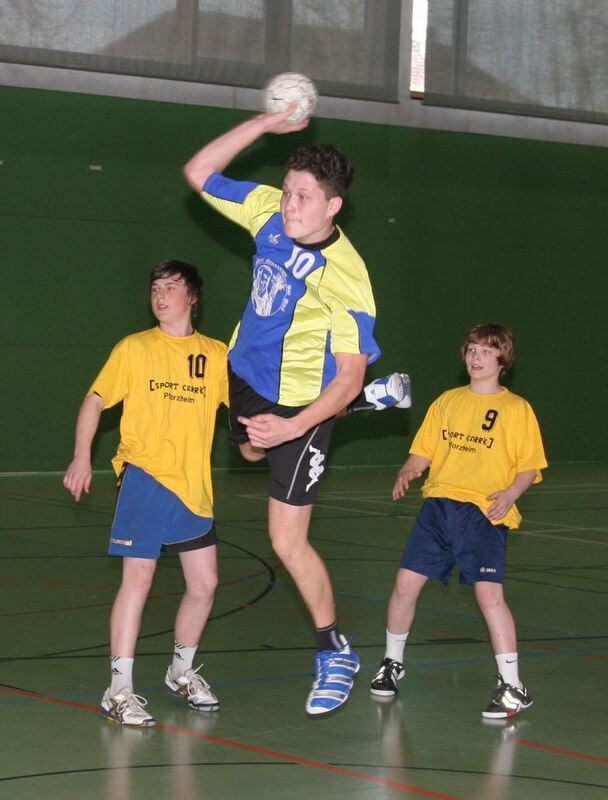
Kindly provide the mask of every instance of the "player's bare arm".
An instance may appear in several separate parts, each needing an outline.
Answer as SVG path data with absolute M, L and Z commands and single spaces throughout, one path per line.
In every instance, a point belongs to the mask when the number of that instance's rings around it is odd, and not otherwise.
M 308 118 L 299 123 L 288 123 L 288 118 L 297 105 L 297 101 L 284 112 L 260 114 L 235 127 L 207 144 L 192 157 L 182 169 L 187 182 L 195 191 L 200 192 L 208 177 L 215 172 L 222 172 L 238 154 L 266 133 L 280 134 L 291 133 L 304 129 L 308 124 Z
M 399 472 L 396 479 L 392 492 L 392 496 L 393 500 L 397 500 L 403 497 L 409 488 L 411 482 L 421 477 L 423 473 L 430 464 L 430 460 L 419 455 L 411 454 Z
M 72 494 L 77 502 L 80 499 L 82 492 L 89 493 L 92 479 L 91 452 L 91 447 L 99 422 L 104 403 L 103 399 L 98 394 L 93 394 L 86 397 L 81 405 L 77 419 L 76 428 L 74 457 L 67 469 L 63 479 L 63 484 Z
M 272 414 L 262 414 L 251 418 L 239 417 L 239 421 L 246 426 L 250 442 L 255 447 L 268 448 L 299 437 L 320 423 L 336 415 L 361 392 L 368 358 L 366 354 L 357 354 L 335 353 L 337 374 L 316 400 L 295 417 L 285 418 Z
M 529 487 L 533 482 L 536 476 L 536 471 L 532 470 L 517 474 L 512 484 L 505 489 L 494 493 L 486 497 L 493 502 L 485 515 L 491 520 L 499 520 L 505 517 L 509 510 L 518 499 Z

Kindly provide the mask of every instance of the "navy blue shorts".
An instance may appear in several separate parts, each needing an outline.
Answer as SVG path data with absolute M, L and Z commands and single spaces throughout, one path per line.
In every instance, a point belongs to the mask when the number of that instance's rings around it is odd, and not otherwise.
M 291 505 L 308 505 L 315 502 L 320 485 L 320 480 L 325 468 L 335 418 L 329 418 L 308 431 L 303 436 L 266 450 L 271 480 L 269 492 L 270 497 Z M 230 440 L 236 444 L 248 442 L 245 426 L 238 421 L 239 416 L 252 417 L 256 415 L 270 413 L 287 418 L 295 416 L 306 407 L 290 407 L 274 403 L 259 395 L 250 385 L 229 369 L 230 405 Z
M 128 464 L 121 474 L 118 495 L 108 551 L 110 555 L 157 559 L 163 549 L 171 554 L 202 548 L 216 543 L 216 539 L 213 518 L 199 516 L 190 511 L 176 495 L 139 467 Z
M 468 585 L 481 581 L 503 583 L 506 555 L 508 527 L 503 524 L 493 525 L 475 504 L 443 498 L 426 498 L 415 522 L 404 550 L 400 566 L 447 584 L 451 570 L 457 564 L 460 571 L 460 582 Z

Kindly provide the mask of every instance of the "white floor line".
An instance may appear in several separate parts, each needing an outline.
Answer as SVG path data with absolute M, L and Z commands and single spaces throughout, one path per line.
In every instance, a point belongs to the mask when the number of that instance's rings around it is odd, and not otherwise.
M 608 541 L 592 540 L 584 539 L 578 536 L 571 537 L 560 535 L 554 535 L 541 531 L 535 531 L 533 532 L 525 530 L 515 531 L 515 535 L 553 539 L 554 540 L 589 544 L 593 544 L 601 546 L 608 546 Z

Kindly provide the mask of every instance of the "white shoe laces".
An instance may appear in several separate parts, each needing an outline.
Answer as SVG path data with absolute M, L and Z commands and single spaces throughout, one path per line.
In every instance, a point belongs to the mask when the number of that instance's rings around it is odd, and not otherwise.
M 187 681 L 188 696 L 193 697 L 200 693 L 204 694 L 210 690 L 210 686 L 199 673 L 203 665 L 202 663 L 196 670 L 188 670 L 183 676 Z
M 116 707 L 118 714 L 123 714 L 126 710 L 133 714 L 146 718 L 149 716 L 144 709 L 147 704 L 147 700 L 143 697 L 136 694 L 130 691 L 121 691 L 118 696 L 123 695 L 123 699 L 116 702 L 116 697 L 112 698 L 115 702 Z

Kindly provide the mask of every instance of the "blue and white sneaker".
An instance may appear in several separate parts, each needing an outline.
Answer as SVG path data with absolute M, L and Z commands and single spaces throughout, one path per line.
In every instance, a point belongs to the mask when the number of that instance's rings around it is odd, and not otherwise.
M 363 391 L 367 404 L 367 408 L 375 410 L 382 410 L 393 407 L 400 408 L 410 408 L 412 403 L 410 378 L 408 374 L 402 373 L 393 373 L 375 380 L 366 386 Z M 363 405 L 357 408 L 357 410 L 362 409 Z
M 353 680 L 360 667 L 360 662 L 357 654 L 350 646 L 347 640 L 341 636 L 344 646 L 339 650 L 320 650 L 314 659 L 315 679 L 306 703 L 306 711 L 309 716 L 318 716 L 337 710 L 346 702 L 353 686 Z

